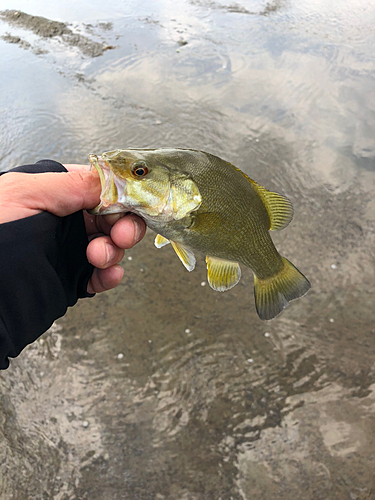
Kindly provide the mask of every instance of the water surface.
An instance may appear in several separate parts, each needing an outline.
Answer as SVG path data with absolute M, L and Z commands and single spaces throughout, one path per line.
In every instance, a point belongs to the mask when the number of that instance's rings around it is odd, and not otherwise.
M 21 0 L 17 10 L 67 23 L 74 33 L 110 48 L 98 57 L 91 57 L 62 37 L 45 38 L 0 19 L 2 73 L 0 99 L 0 171 L 47 157 L 66 163 L 87 162 L 87 155 L 121 147 L 179 147 L 201 149 L 221 156 L 270 189 L 288 195 L 296 210 L 291 226 L 272 236 L 279 250 L 310 279 L 313 289 L 272 322 L 260 322 L 254 309 L 252 271 L 243 268 L 243 279 L 233 290 L 221 295 L 205 285 L 205 264 L 202 256 L 193 274 L 186 271 L 170 248 L 155 249 L 151 230 L 142 243 L 125 254 L 125 281 L 114 291 L 79 302 L 40 339 L 24 351 L 0 377 L 0 495 L 2 499 L 140 499 L 213 500 L 312 499 L 375 499 L 375 332 L 374 293 L 375 149 L 374 38 L 375 4 L 367 1 L 246 1 L 120 2 L 50 2 Z M 15 9 L 14 2 L 2 1 L 1 9 Z M 10 37 L 21 39 L 9 44 Z

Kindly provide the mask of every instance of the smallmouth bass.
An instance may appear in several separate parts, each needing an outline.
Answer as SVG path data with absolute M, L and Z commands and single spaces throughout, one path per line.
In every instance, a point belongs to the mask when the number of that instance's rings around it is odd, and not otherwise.
M 206 257 L 208 282 L 214 290 L 223 291 L 230 289 L 239 282 L 241 275 L 240 263 L 251 268 L 254 274 L 254 290 L 257 313 L 262 320 L 274 319 L 292 300 L 305 295 L 310 287 L 309 281 L 285 258 L 279 254 L 270 237 L 269 230 L 280 230 L 286 227 L 293 217 L 293 209 L 290 201 L 282 195 L 267 190 L 231 164 L 211 154 L 195 150 L 162 148 L 158 149 L 119 149 L 99 155 L 89 154 L 90 163 L 98 170 L 101 182 L 101 203 L 90 212 L 99 215 L 123 212 L 134 212 L 143 218 L 148 226 L 157 233 L 155 244 L 158 249 L 170 242 L 185 267 L 191 272 L 195 266 L 194 250 L 202 252 Z

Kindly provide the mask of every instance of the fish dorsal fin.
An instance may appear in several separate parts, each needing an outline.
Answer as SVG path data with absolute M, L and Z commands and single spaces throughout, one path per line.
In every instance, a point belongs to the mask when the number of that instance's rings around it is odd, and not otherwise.
M 158 234 L 155 239 L 154 243 L 157 248 L 161 248 L 166 245 L 170 243 L 170 241 L 164 237 L 159 234 Z
M 257 191 L 263 202 L 266 208 L 270 218 L 270 230 L 282 230 L 290 223 L 293 217 L 293 206 L 289 199 L 277 193 L 269 191 L 254 181 L 251 182 Z
M 191 250 L 180 243 L 172 241 L 170 241 L 177 255 L 180 259 L 183 264 L 188 271 L 192 271 L 195 267 L 196 261 L 194 254 Z
M 270 230 L 280 230 L 285 228 L 291 221 L 293 217 L 293 206 L 289 199 L 277 193 L 268 190 L 249 177 L 238 168 L 234 167 L 237 170 L 243 174 L 253 186 L 261 198 L 270 218 Z
M 239 281 L 241 277 L 241 272 L 239 264 L 235 262 L 217 258 L 216 257 L 206 256 L 207 270 L 207 276 L 209 284 L 214 290 L 222 292 L 228 290 L 236 285 Z

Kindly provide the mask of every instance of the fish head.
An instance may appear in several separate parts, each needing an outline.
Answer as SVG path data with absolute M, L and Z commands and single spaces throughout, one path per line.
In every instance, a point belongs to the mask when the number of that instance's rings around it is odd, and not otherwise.
M 167 222 L 173 220 L 181 219 L 200 206 L 201 198 L 198 187 L 185 173 L 175 169 L 168 165 L 164 164 L 162 154 L 155 154 L 155 152 L 164 150 L 118 150 L 103 153 L 99 157 L 93 154 L 88 157 L 92 166 L 98 171 L 101 183 L 101 189 L 100 204 L 89 212 L 98 215 L 126 212 L 134 212 L 144 218 Z

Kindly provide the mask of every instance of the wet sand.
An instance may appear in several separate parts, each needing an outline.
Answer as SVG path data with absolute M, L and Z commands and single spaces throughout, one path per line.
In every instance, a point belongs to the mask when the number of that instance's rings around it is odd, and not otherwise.
M 12 86 L 4 86 L 2 108 L 6 110 L 0 169 L 48 157 L 64 162 L 84 162 L 87 155 L 121 147 L 175 146 L 207 150 L 230 161 L 267 188 L 286 194 L 294 203 L 294 220 L 284 231 L 272 233 L 277 248 L 309 278 L 313 287 L 306 297 L 292 303 L 280 317 L 270 322 L 261 322 L 255 313 L 252 272 L 245 268 L 239 285 L 224 294 L 212 291 L 206 283 L 204 256 L 198 256 L 196 271 L 188 273 L 170 248 L 155 249 L 152 231 L 124 257 L 125 279 L 117 289 L 81 302 L 16 359 L 0 377 L 0 499 L 74 499 L 279 500 L 371 500 L 375 498 L 375 422 L 374 203 L 375 173 L 374 150 L 375 108 L 372 96 L 374 70 L 370 7 L 343 5 L 342 10 L 309 4 L 258 3 L 251 8 L 244 2 L 233 8 L 219 2 L 185 2 L 182 10 L 165 3 L 166 11 L 135 11 L 95 21 L 112 23 L 112 29 L 104 32 L 106 43 L 118 47 L 96 58 L 46 44 L 47 53 L 36 55 L 5 42 L 0 47 Z M 17 61 L 24 80 L 33 79 L 33 89 L 22 86 L 11 69 Z M 6 23 L 3 29 L 33 45 L 35 41 Z M 41 80 L 50 82 L 43 93 Z M 80 25 L 94 23 L 83 17 Z
M 84 56 L 93 57 L 97 57 L 103 55 L 104 51 L 116 48 L 107 44 L 98 43 L 79 33 L 74 33 L 67 23 L 52 20 L 39 16 L 35 16 L 16 10 L 5 10 L 0 12 L 0 17 L 4 22 L 8 23 L 10 27 L 21 28 L 36 35 L 40 39 L 57 38 L 67 47 L 77 47 Z M 17 36 L 16 37 L 8 33 L 2 36 L 5 42 L 17 44 L 22 48 L 31 50 L 38 55 L 47 52 L 39 50 L 38 45 L 34 46 L 27 41 Z M 99 23 L 99 29 L 104 30 L 110 29 L 111 23 Z M 91 25 L 85 27 L 91 29 Z

